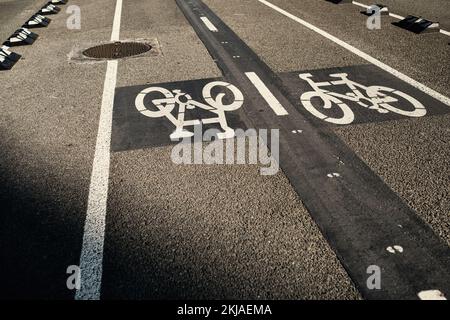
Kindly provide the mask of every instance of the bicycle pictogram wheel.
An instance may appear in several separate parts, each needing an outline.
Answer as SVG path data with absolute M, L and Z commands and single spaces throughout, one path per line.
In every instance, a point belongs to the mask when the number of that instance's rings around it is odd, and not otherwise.
M 141 91 L 137 96 L 135 100 L 135 105 L 138 111 L 142 114 L 148 117 L 155 118 L 164 117 L 171 113 L 175 106 L 174 96 L 171 91 L 161 87 L 150 87 Z M 152 101 L 146 104 L 145 101 L 146 96 L 153 93 L 158 93 Z

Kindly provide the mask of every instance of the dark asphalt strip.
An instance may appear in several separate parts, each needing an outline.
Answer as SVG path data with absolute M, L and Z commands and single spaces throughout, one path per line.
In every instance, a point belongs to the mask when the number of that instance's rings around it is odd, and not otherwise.
M 311 122 L 297 106 L 297 99 L 290 95 L 280 79 L 250 48 L 205 5 L 200 0 L 175 0 L 221 69 L 226 80 L 238 86 L 244 93 L 247 100 L 241 111 L 241 116 L 249 128 L 263 129 L 280 128 L 280 165 L 350 276 L 365 299 L 417 299 L 419 291 L 437 289 L 448 295 L 450 291 L 450 256 L 448 247 L 393 191 L 328 128 Z M 255 72 L 288 112 L 287 116 L 276 116 L 246 76 L 244 72 Z M 381 289 L 368 289 L 367 284 L 367 268 L 372 265 L 381 267 Z M 206 16 L 219 31 L 211 32 L 201 20 L 201 16 Z M 385 248 L 399 244 L 404 249 L 403 253 L 390 254 Z M 340 177 L 328 178 L 328 173 L 339 173 Z M 301 135 L 291 133 L 298 129 L 304 130 Z

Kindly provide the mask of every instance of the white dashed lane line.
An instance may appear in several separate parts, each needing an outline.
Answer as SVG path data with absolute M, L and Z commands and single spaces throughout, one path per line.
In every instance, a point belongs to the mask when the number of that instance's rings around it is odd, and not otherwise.
M 210 20 L 206 17 L 200 17 L 200 18 L 209 30 L 213 32 L 218 32 L 218 30 Z
M 288 113 L 286 110 L 278 100 L 270 91 L 260 78 L 258 76 L 255 72 L 246 72 L 245 74 L 256 88 L 261 95 L 272 109 L 275 113 L 275 114 L 279 116 L 288 115 Z

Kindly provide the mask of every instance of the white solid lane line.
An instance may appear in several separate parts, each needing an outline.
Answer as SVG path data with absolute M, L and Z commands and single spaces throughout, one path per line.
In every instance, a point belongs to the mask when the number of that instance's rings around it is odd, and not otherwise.
M 275 114 L 279 116 L 288 115 L 288 113 L 285 109 L 277 99 L 270 91 L 267 87 L 262 81 L 256 73 L 252 72 L 246 72 L 245 74 L 256 88 L 261 95 L 272 109 L 275 113 Z
M 330 34 L 323 30 L 288 12 L 265 0 L 257 0 L 261 3 L 267 6 L 289 18 L 301 24 L 307 28 L 321 35 L 362 58 L 370 63 L 375 65 L 398 78 L 447 105 L 450 106 L 450 98 L 447 97 L 411 78 L 397 70 L 389 66 L 367 54 L 347 43 Z
M 111 38 L 111 41 L 119 41 L 120 37 L 121 18 L 122 10 L 122 0 L 117 0 L 116 5 L 113 23 Z
M 355 6 L 360 6 L 360 7 L 368 9 L 369 8 L 371 7 L 368 5 L 363 4 L 359 2 L 353 1 L 352 0 L 352 4 L 357 5 Z
M 102 272 L 105 223 L 107 204 L 109 174 L 110 162 L 110 149 L 113 107 L 114 94 L 116 85 L 118 62 L 117 60 L 109 60 L 107 65 L 100 114 L 99 124 L 90 185 L 87 210 L 80 261 L 81 282 L 81 286 L 75 295 L 75 300 L 96 300 L 100 299 Z M 111 36 L 111 41 L 119 41 L 122 0 L 117 0 L 116 5 L 113 23 L 113 28 Z
M 389 13 L 389 16 L 395 18 L 399 20 L 402 20 L 406 18 L 404 17 L 393 13 Z
M 213 32 L 218 32 L 218 30 L 214 25 L 208 18 L 203 16 L 204 17 L 200 17 L 200 18 L 209 30 Z
M 356 1 L 352 1 L 352 5 L 353 4 L 360 7 L 367 9 L 368 9 L 372 6 L 366 5 L 364 4 Z M 404 17 L 393 13 L 388 12 L 390 13 L 388 15 L 397 19 L 402 20 L 404 19 Z

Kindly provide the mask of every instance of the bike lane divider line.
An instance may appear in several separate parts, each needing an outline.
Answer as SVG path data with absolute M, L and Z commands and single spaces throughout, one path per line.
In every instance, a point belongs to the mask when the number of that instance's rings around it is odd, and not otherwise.
M 413 79 L 401 72 L 391 67 L 366 53 L 347 43 L 341 40 L 327 32 L 290 13 L 275 5 L 265 0 L 257 0 L 261 3 L 289 18 L 301 24 L 311 30 L 332 41 L 338 45 L 357 55 L 372 64 L 373 64 L 396 77 L 409 84 L 440 101 L 450 107 L 450 98 Z
M 207 26 L 210 31 L 214 32 L 218 32 L 218 30 L 210 20 L 206 17 L 201 17 L 201 19 L 206 26 Z
M 88 200 L 82 247 L 80 261 L 80 289 L 75 292 L 75 300 L 99 300 L 101 293 L 101 285 L 103 262 L 103 252 L 105 232 L 105 222 L 107 206 L 110 160 L 110 153 L 112 124 L 113 104 L 116 84 L 118 64 L 118 60 L 108 60 L 107 65 L 100 114 L 98 131 L 89 191 Z M 119 41 L 120 27 L 122 5 L 122 0 L 117 0 L 115 10 L 111 37 L 111 41 Z
M 267 87 L 258 76 L 255 72 L 246 72 L 245 74 L 249 79 L 255 86 L 258 91 L 263 97 L 275 113 L 276 115 L 281 116 L 288 115 L 288 113 L 278 100 L 270 91 Z
M 424 290 L 439 290 L 445 294 L 450 293 L 450 258 L 448 247 L 416 213 L 375 173 L 327 126 L 316 124 L 300 106 L 300 97 L 293 94 L 279 77 L 215 14 L 200 0 L 176 0 L 178 5 L 222 71 L 225 80 L 237 86 L 243 93 L 246 100 L 239 113 L 248 128 L 259 129 L 279 128 L 279 164 L 312 217 L 360 292 L 366 299 L 418 299 L 418 293 Z M 265 112 L 261 108 L 266 102 L 247 76 L 248 71 L 256 73 L 289 114 L 289 117 L 280 117 L 272 112 Z M 382 287 L 375 290 L 368 285 L 373 265 L 381 269 Z M 212 34 L 201 21 L 200 16 L 206 16 L 220 31 Z M 385 249 L 393 245 L 402 246 L 402 253 L 392 254 Z M 293 129 L 302 131 L 302 135 L 292 135 Z M 237 54 L 242 58 L 233 59 Z M 376 68 L 380 72 L 386 71 Z

